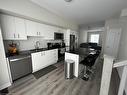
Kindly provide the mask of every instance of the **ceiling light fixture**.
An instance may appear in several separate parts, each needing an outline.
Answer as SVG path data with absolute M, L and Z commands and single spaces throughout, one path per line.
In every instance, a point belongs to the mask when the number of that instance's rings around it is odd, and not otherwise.
M 67 2 L 71 2 L 73 0 L 64 0 Z

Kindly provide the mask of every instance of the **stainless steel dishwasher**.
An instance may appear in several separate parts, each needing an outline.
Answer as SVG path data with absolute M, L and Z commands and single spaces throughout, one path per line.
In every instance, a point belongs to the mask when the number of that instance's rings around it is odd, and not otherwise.
M 9 59 L 10 67 L 12 78 L 13 81 L 22 77 L 31 73 L 32 73 L 32 65 L 31 56 L 29 55 L 25 56 L 20 56 L 9 58 L 7 59 Z

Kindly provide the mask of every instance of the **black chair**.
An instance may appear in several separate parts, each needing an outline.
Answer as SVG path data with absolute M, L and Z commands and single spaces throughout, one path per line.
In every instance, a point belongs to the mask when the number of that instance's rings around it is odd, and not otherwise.
M 81 64 L 85 65 L 84 66 L 84 74 L 83 78 L 84 80 L 88 80 L 91 73 L 93 73 L 92 68 L 95 63 L 96 60 L 99 55 L 99 53 L 95 53 L 97 54 L 89 54 L 87 57 L 86 56 L 82 62 L 81 60 Z

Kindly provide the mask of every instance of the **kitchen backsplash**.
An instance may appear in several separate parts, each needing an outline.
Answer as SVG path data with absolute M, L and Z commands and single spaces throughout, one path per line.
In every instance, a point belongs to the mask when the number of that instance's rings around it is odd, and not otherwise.
M 35 49 L 36 41 L 39 41 L 40 43 L 40 48 L 47 48 L 47 43 L 50 42 L 54 43 L 58 42 L 62 42 L 59 40 L 46 40 L 41 37 L 28 37 L 28 39 L 27 40 L 19 41 L 13 41 L 15 43 L 17 43 L 19 51 L 30 50 L 31 49 Z M 12 44 L 12 41 L 8 41 L 4 41 L 5 50 L 7 53 L 9 45 L 11 42 Z

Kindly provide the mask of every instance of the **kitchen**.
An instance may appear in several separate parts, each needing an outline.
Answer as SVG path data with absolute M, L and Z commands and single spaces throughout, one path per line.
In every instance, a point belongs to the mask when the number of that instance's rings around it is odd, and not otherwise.
M 10 74 L 10 80 L 12 83 L 17 80 L 23 77 L 36 72 L 42 69 L 58 62 L 58 61 L 62 61 L 64 57 L 64 53 L 67 51 L 69 51 L 70 41 L 70 35 L 74 35 L 77 39 L 76 41 L 75 39 L 76 44 L 78 42 L 78 33 L 69 29 L 62 28 L 54 26 L 41 23 L 33 20 L 29 20 L 24 18 L 18 17 L 17 16 L 4 13 L 1 13 L 0 15 L 1 27 L 6 56 L 7 62 L 9 67 L 8 67 Z M 77 46 L 75 44 L 75 50 Z
M 118 79 L 120 79 L 118 74 L 124 74 L 121 73 L 122 69 L 118 70 L 113 77 L 116 81 L 111 80 L 111 84 L 110 91 L 108 91 L 110 80 L 108 76 L 111 72 L 107 74 L 108 69 L 105 63 L 109 61 L 102 61 L 106 59 L 103 55 L 107 54 L 120 57 L 117 59 L 126 59 L 126 28 L 127 20 L 126 18 L 127 14 L 127 10 L 123 10 L 127 8 L 127 0 L 120 0 L 116 1 L 112 0 L 96 0 L 92 1 L 82 0 L 57 0 L 53 1 L 49 0 L 0 0 L 0 54 L 1 52 L 0 61 L 0 95 L 65 95 L 102 95 L 109 92 L 109 95 L 117 95 L 118 90 L 116 85 L 120 84 L 119 83 Z M 101 71 L 104 63 L 104 69 L 103 67 L 104 72 Z M 122 89 L 121 94 L 124 90 Z M 116 91 L 114 90 L 116 87 Z M 103 88 L 106 87 L 107 89 Z

